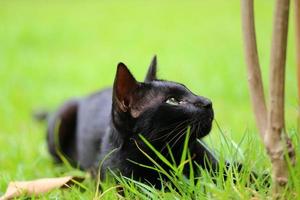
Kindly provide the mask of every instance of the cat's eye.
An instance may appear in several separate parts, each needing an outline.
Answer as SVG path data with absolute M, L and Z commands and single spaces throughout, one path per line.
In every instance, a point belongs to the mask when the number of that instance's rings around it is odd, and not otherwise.
M 165 101 L 167 104 L 173 105 L 177 105 L 181 104 L 182 101 L 180 101 L 173 97 L 169 98 Z

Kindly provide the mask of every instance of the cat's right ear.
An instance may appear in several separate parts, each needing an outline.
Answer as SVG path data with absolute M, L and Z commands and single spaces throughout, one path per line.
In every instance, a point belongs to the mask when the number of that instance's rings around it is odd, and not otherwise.
M 119 63 L 117 67 L 117 70 L 114 82 L 113 91 L 113 102 L 124 112 L 128 111 L 130 104 L 131 96 L 133 91 L 137 88 L 139 84 L 138 83 L 134 77 L 128 69 L 125 64 L 121 63 Z
M 157 59 L 156 55 L 155 55 L 152 60 L 149 67 L 147 74 L 145 78 L 145 82 L 150 82 L 158 78 L 156 77 L 157 67 Z

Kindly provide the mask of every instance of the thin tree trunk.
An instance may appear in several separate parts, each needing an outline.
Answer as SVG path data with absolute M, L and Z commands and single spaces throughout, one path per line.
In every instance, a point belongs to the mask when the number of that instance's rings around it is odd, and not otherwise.
M 250 94 L 252 102 L 252 106 L 254 111 L 256 122 L 258 128 L 261 136 L 263 139 L 266 130 L 267 124 L 267 110 L 266 106 L 264 93 L 263 86 L 259 61 L 257 50 L 255 28 L 254 21 L 253 0 L 241 0 L 242 17 L 242 21 L 244 42 L 244 49 L 247 66 L 248 74 L 248 81 L 250 90 Z
M 268 119 L 268 124 L 266 133 L 264 141 L 273 166 L 273 172 L 274 188 L 276 193 L 279 194 L 280 189 L 287 184 L 288 180 L 288 170 L 287 163 L 284 157 L 284 153 L 286 141 L 285 142 L 286 137 L 284 119 L 284 95 L 285 69 L 286 55 L 287 39 L 288 27 L 289 5 L 289 0 L 277 0 L 276 5 L 274 19 L 274 24 L 272 45 L 271 52 L 270 75 L 270 97 Z

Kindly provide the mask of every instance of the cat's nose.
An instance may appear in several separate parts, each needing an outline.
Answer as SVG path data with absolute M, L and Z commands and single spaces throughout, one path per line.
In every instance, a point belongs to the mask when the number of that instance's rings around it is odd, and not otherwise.
M 212 108 L 212 104 L 211 100 L 210 100 L 206 98 L 202 97 L 201 99 L 197 100 L 194 104 L 196 107 L 210 109 Z

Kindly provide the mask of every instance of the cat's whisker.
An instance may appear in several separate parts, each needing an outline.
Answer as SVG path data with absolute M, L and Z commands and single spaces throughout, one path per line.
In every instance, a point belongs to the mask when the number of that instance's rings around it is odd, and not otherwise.
M 168 142 L 170 145 L 171 143 L 171 150 L 175 145 L 174 144 L 175 144 L 179 141 L 182 136 L 185 135 L 184 132 L 187 131 L 187 128 L 183 127 L 185 128 L 183 128 L 169 141 Z M 194 119 L 190 124 L 192 125 L 195 121 Z M 175 138 L 175 142 L 174 143 L 173 145 L 172 142 Z M 166 147 L 166 146 L 161 150 L 163 151 Z
M 178 136 L 182 134 L 182 132 L 186 130 L 185 126 L 184 128 L 183 128 L 179 131 L 166 143 L 171 144 L 172 144 L 172 141 L 178 137 Z M 166 146 L 162 149 L 163 151 Z
M 171 136 L 171 134 L 177 131 L 181 131 L 183 129 L 187 128 L 188 125 L 185 123 L 187 122 L 183 123 L 181 126 L 175 127 L 177 128 L 173 130 L 166 135 L 165 135 L 164 139 L 170 138 L 168 137 Z
M 172 124 L 177 126 L 175 128 L 174 130 L 178 129 L 178 128 L 182 126 L 180 125 L 184 125 L 186 122 L 190 121 L 190 119 L 186 119 L 188 120 L 181 121 L 177 123 Z M 158 133 L 162 131 L 166 130 L 168 129 L 162 129 L 158 132 L 156 133 Z M 174 126 L 170 127 L 170 128 L 174 128 L 172 127 Z
M 164 134 L 159 137 L 157 137 L 153 139 L 152 140 L 151 137 L 149 141 L 153 142 L 157 141 L 164 140 L 169 137 L 172 133 L 176 131 L 178 129 L 174 129 L 172 130 L 171 128 L 168 134 Z M 155 136 L 155 134 L 159 133 L 157 132 L 156 131 L 153 137 Z
M 184 133 L 185 130 L 182 131 L 180 132 L 179 136 L 171 146 L 170 148 L 173 149 L 173 148 L 180 140 L 185 134 L 185 131 Z M 187 133 L 187 130 L 186 131 Z
M 172 139 L 177 137 L 179 133 L 188 128 L 188 127 L 190 123 L 191 124 L 194 122 L 190 122 L 189 124 L 183 124 L 186 126 L 179 128 L 181 129 L 177 128 L 179 129 L 176 129 L 180 131 L 174 136 L 173 137 L 171 140 L 172 140 Z M 187 120 L 187 122 L 189 121 L 191 120 Z M 175 130 L 171 132 L 177 131 Z M 168 137 L 170 134 L 169 132 Z M 171 142 L 170 140 L 169 142 Z
M 173 149 L 173 148 L 180 140 L 185 134 L 185 130 L 186 132 L 189 130 L 184 128 L 178 132 L 178 133 L 167 143 L 172 145 L 171 146 L 170 148 Z M 195 119 L 191 121 L 190 126 L 192 127 L 194 126 L 197 121 L 198 123 L 198 119 Z M 188 139 L 190 139 L 190 138 L 193 133 L 191 128 L 190 131 L 191 131 Z M 175 138 L 176 139 L 174 143 L 172 144 L 171 144 L 172 142 Z M 162 152 L 166 147 L 167 145 L 161 150 Z
M 187 128 L 189 125 L 190 127 L 190 132 L 188 140 L 194 133 L 198 138 L 200 134 L 201 135 L 199 132 L 203 126 L 201 122 L 202 120 L 202 118 L 193 118 L 195 119 L 190 119 L 182 121 L 181 122 L 172 124 L 166 128 L 162 129 L 157 132 L 155 132 L 156 134 L 170 129 L 174 129 L 169 132 L 169 133 L 153 139 L 148 141 L 154 142 L 152 141 L 162 140 L 160 139 L 167 140 L 175 131 L 175 133 L 170 140 L 168 140 L 167 144 L 171 145 L 170 148 L 172 149 L 176 146 L 186 133 L 188 129 Z M 160 150 L 163 151 L 166 149 L 167 145 Z
M 175 126 L 176 126 L 175 129 L 178 125 L 179 126 L 185 122 L 186 120 L 185 121 L 181 122 L 183 121 L 179 122 L 173 123 L 168 126 L 164 128 L 159 130 L 160 131 L 155 131 L 156 128 L 151 129 L 153 130 L 151 130 L 147 132 L 152 134 L 152 136 L 155 136 L 157 134 L 167 130 L 171 129 Z M 153 134 L 151 133 L 155 132 L 155 134 Z M 151 139 L 151 138 L 152 137 L 148 138 Z
M 186 120 L 184 121 L 183 121 L 179 123 L 178 123 L 174 125 L 177 125 L 174 129 L 169 132 L 168 134 L 164 135 L 161 136 L 152 140 L 150 139 L 152 138 L 149 138 L 151 142 L 152 141 L 156 141 L 162 139 L 168 138 L 171 134 L 178 130 L 182 128 L 182 126 L 186 126 L 184 125 L 190 120 Z M 154 135 L 162 132 L 168 130 L 166 129 L 165 130 L 161 130 L 158 132 L 154 132 L 156 133 L 152 135 Z M 173 127 L 168 128 L 170 129 Z

